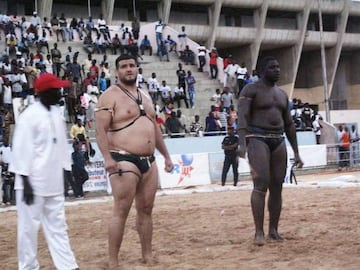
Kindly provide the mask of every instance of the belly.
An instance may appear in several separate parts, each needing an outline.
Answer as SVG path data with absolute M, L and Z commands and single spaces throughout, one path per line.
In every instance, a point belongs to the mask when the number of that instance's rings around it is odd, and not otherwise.
M 123 150 L 133 154 L 142 155 L 150 155 L 154 153 L 155 149 L 155 127 L 152 121 L 145 117 L 141 117 L 130 126 L 126 128 L 116 132 L 108 132 L 109 150 Z M 116 128 L 118 128 L 126 125 L 117 125 Z

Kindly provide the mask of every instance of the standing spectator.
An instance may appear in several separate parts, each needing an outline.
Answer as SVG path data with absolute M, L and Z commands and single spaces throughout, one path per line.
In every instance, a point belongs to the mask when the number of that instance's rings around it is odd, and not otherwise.
M 39 264 L 37 258 L 37 245 L 38 231 L 41 223 L 49 247 L 54 264 L 57 269 L 79 269 L 70 246 L 65 218 L 64 203 L 64 170 L 71 171 L 71 162 L 68 150 L 65 131 L 66 127 L 60 115 L 58 107 L 53 105 L 58 103 L 61 97 L 60 88 L 67 86 L 69 82 L 60 80 L 52 74 L 44 73 L 35 82 L 35 88 L 39 97 L 39 101 L 29 106 L 19 117 L 15 130 L 13 144 L 13 158 L 9 170 L 17 174 L 15 184 L 18 220 L 18 263 L 19 269 L 39 269 Z
M 98 81 L 99 87 L 100 94 L 101 93 L 103 93 L 107 88 L 108 87 L 106 81 L 105 76 L 105 72 L 102 71 L 100 74 L 99 83 Z
M 203 72 L 203 67 L 205 66 L 206 62 L 206 48 L 204 46 L 200 46 L 199 48 L 198 46 L 198 54 L 197 54 L 199 62 L 199 72 Z
M 340 132 L 341 131 L 340 135 L 341 135 L 340 139 L 339 152 L 340 155 L 339 168 L 338 170 L 340 171 L 345 168 L 346 169 L 348 169 L 350 165 L 350 136 L 349 131 L 347 126 L 342 127 L 341 125 L 339 128 Z
M 237 129 L 237 125 L 238 115 L 237 115 L 238 113 L 233 104 L 232 106 L 231 104 L 230 109 L 228 113 L 228 124 L 229 126 L 233 126 L 236 131 Z
M 85 160 L 84 153 L 82 150 L 83 142 L 82 142 L 76 138 L 73 143 L 73 150 L 74 150 L 71 155 L 72 159 L 72 174 L 75 180 L 75 197 L 79 199 L 84 198 L 83 185 L 85 181 L 86 181 L 88 177 L 88 173 L 86 172 L 85 165 Z
M 320 124 L 316 118 L 316 116 L 314 115 L 311 116 L 312 123 L 312 127 L 314 134 L 315 132 L 316 139 L 316 143 L 319 144 L 320 144 L 321 131 L 321 127 Z
M 139 39 L 140 25 L 139 21 L 137 17 L 134 17 L 132 22 L 131 25 L 133 37 L 136 41 L 137 40 Z
M 208 115 L 205 120 L 205 136 L 215 136 L 218 131 L 218 126 L 216 122 L 216 120 L 213 113 L 210 111 Z
M 211 79 L 217 79 L 218 71 L 217 61 L 218 55 L 217 51 L 214 47 L 209 54 L 210 60 L 209 59 L 210 71 Z
M 190 105 L 191 108 L 195 108 L 195 85 L 196 81 L 190 70 L 188 70 L 187 73 L 186 81 L 189 95 Z
M 183 99 L 187 109 L 188 107 L 189 109 L 188 101 L 187 103 L 187 98 L 184 90 L 182 86 L 180 85 L 179 85 L 175 87 L 173 91 L 174 93 L 174 98 L 173 98 L 177 103 L 178 108 L 180 108 L 180 101 Z
M 225 158 L 223 165 L 221 181 L 221 185 L 224 186 L 226 181 L 227 174 L 230 168 L 231 165 L 232 167 L 234 180 L 233 185 L 237 187 L 238 177 L 238 163 L 237 150 L 239 142 L 238 143 L 239 138 L 235 135 L 233 126 L 229 126 L 228 129 L 228 135 L 224 137 L 224 138 L 222 142 L 222 149 L 224 150 Z
M 211 99 L 209 100 L 214 102 L 213 105 L 219 109 L 221 106 L 221 95 L 220 90 L 218 87 L 215 91 L 215 94 L 210 98 Z
M 143 71 L 141 67 L 139 67 L 138 72 L 137 80 L 136 81 L 136 85 L 137 87 L 142 89 L 144 88 L 143 84 L 145 83 L 145 80 L 143 76 Z
M 185 131 L 184 127 L 181 124 L 181 123 L 177 117 L 175 111 L 172 111 L 170 117 L 166 119 L 165 124 L 167 131 L 168 135 L 169 133 L 170 138 L 181 138 L 185 136 L 181 131 Z
M 200 122 L 200 117 L 199 115 L 195 115 L 194 119 L 194 123 L 193 121 L 190 127 L 190 132 L 192 133 L 196 133 L 197 138 L 202 136 L 203 128 Z
M 236 96 L 237 88 L 237 82 L 236 73 L 238 69 L 239 65 L 235 64 L 231 59 L 229 59 L 229 63 L 225 69 L 224 70 L 224 86 L 230 87 L 229 88 L 230 92 L 235 94 Z
M 87 103 L 88 101 L 88 106 L 86 112 L 86 118 L 89 129 L 90 128 L 92 127 L 92 123 L 95 119 L 94 113 L 95 109 L 95 107 L 98 101 L 98 97 L 100 93 L 97 84 L 97 80 L 95 79 L 94 78 L 91 82 L 91 84 L 87 86 L 87 92 L 88 98 Z
M 160 85 L 156 78 L 156 74 L 154 71 L 151 76 L 147 81 L 147 85 L 149 93 L 152 99 L 154 104 L 157 102 L 158 98 L 158 94 L 160 87 Z
M 163 30 L 165 26 L 162 21 L 162 18 L 161 20 L 160 18 L 155 26 L 156 41 L 157 45 L 157 54 L 159 57 L 160 53 L 160 42 L 163 41 L 163 35 L 162 37 Z
M 168 102 L 169 101 L 171 101 L 171 88 L 167 85 L 165 80 L 163 80 L 161 85 L 159 89 L 160 94 L 161 96 L 161 98 L 164 104 Z
M 185 31 L 185 26 L 183 26 L 182 25 L 181 30 L 178 35 L 179 45 L 179 50 L 180 52 L 184 51 L 187 44 L 187 35 Z
M 144 55 L 144 51 L 147 50 L 149 50 L 149 54 L 151 57 L 152 53 L 152 47 L 147 35 L 145 35 L 140 44 L 140 47 L 141 55 Z
M 62 55 L 60 50 L 57 47 L 57 43 L 54 43 L 53 48 L 52 50 L 51 48 L 51 54 L 52 60 L 54 64 L 54 69 L 53 67 L 54 72 L 58 77 L 60 76 L 61 64 L 61 59 Z
M 224 87 L 223 92 L 221 95 L 221 107 L 227 111 L 229 111 L 230 107 L 233 103 L 233 94 L 231 93 L 230 92 L 228 87 Z
M 350 137 L 352 149 L 352 159 L 355 165 L 359 163 L 359 140 L 360 140 L 357 129 L 355 125 L 352 125 L 351 128 L 350 133 Z
M 235 93 L 237 97 L 241 95 L 240 94 L 242 90 L 245 85 L 245 82 L 247 74 L 247 69 L 244 62 L 243 61 L 236 71 L 238 85 L 238 89 L 237 93 Z

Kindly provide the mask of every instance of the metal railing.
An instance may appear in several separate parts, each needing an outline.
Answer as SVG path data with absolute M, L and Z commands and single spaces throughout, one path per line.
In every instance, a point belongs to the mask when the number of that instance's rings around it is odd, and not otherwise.
M 358 142 L 354 142 L 350 144 L 350 147 L 346 148 L 342 148 L 340 144 L 335 144 L 327 145 L 327 164 L 335 166 L 336 165 L 340 168 L 338 169 L 346 168 L 350 168 L 348 169 L 360 167 L 360 144 L 358 140 Z

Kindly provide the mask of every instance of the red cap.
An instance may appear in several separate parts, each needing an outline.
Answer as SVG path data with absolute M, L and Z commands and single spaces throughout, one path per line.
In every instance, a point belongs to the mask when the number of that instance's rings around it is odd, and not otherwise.
M 50 89 L 57 89 L 69 86 L 72 83 L 69 81 L 65 80 L 61 80 L 57 77 L 54 75 L 50 73 L 43 73 L 35 80 L 34 84 L 34 88 L 37 93 L 46 91 Z

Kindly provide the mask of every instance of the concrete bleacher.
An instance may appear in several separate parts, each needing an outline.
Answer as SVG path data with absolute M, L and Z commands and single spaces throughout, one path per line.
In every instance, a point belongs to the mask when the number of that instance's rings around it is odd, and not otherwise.
M 197 65 L 197 59 L 195 59 L 196 65 L 186 65 L 183 62 L 183 68 L 185 71 L 190 70 L 197 81 L 195 87 L 196 92 L 195 101 L 195 108 L 191 109 L 187 109 L 183 103 L 181 109 L 183 113 L 187 118 L 188 126 L 193 121 L 196 114 L 200 115 L 200 120 L 205 126 L 205 118 L 208 114 L 211 103 L 210 98 L 215 92 L 216 87 L 222 89 L 222 83 L 218 80 L 210 80 L 207 66 L 205 66 L 205 72 L 198 72 Z M 146 51 L 145 54 L 140 62 L 143 72 L 144 79 L 146 80 L 150 77 L 152 72 L 156 72 L 158 81 L 166 80 L 168 85 L 173 89 L 177 84 L 177 78 L 176 71 L 178 68 L 178 63 L 182 62 L 175 52 L 169 52 L 170 62 L 160 62 L 159 57 L 154 54 L 150 57 Z M 63 61 L 64 55 L 67 50 L 68 46 L 71 46 L 73 52 L 79 52 L 79 56 L 78 63 L 82 63 L 87 57 L 87 52 L 84 50 L 82 42 L 78 37 L 78 33 L 74 30 L 74 40 L 65 42 L 60 39 L 58 43 L 55 35 L 50 36 L 47 31 L 47 35 L 50 51 L 56 41 L 58 47 L 63 53 Z M 154 22 L 141 27 L 138 44 L 146 33 L 147 34 L 153 46 L 153 52 L 156 52 L 156 44 L 155 39 Z M 112 84 L 115 80 L 114 72 L 115 66 L 115 60 L 119 55 L 113 55 L 108 49 L 107 53 L 109 65 L 112 70 Z M 163 35 L 165 39 L 169 33 L 177 41 L 177 32 L 173 29 L 166 27 Z M 111 38 L 117 33 L 119 33 L 119 25 L 113 25 L 108 28 L 110 28 Z M 196 49 L 199 45 L 188 39 L 188 44 L 196 56 Z M 103 60 L 103 54 L 93 54 L 93 58 L 99 63 Z M 5 45 L 4 41 L 0 41 L 0 52 L 5 52 Z M 219 77 L 220 79 L 222 69 L 219 66 Z M 32 46 L 31 51 L 35 52 L 36 48 Z M 17 36 L 20 37 L 19 29 L 17 29 Z M 130 22 L 125 23 L 126 26 L 130 25 Z M 38 34 L 42 33 L 41 27 Z M 177 108 L 176 102 L 174 107 Z M 95 32 L 93 36 L 95 39 Z

